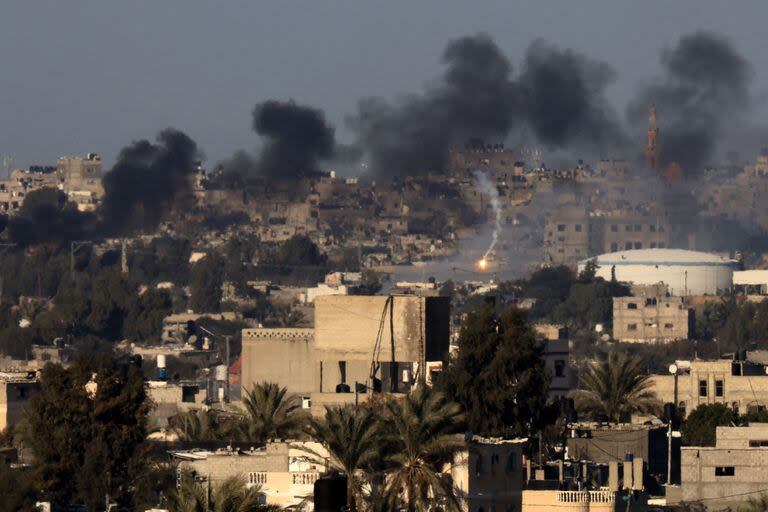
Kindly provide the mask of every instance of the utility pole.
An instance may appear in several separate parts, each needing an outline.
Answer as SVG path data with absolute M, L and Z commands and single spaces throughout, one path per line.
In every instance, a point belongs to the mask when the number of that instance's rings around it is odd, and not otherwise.
M 230 402 L 230 387 L 229 378 L 230 356 L 230 340 L 231 336 L 226 334 L 225 338 L 226 348 L 226 365 L 227 371 L 226 369 L 225 392 L 225 402 Z
M 121 271 L 123 275 L 128 275 L 128 267 L 127 254 L 126 241 L 124 238 L 121 243 Z

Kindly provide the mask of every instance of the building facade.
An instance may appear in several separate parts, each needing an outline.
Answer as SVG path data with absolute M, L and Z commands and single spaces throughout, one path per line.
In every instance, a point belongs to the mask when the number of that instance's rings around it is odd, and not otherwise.
M 630 343 L 643 343 L 666 342 L 688 339 L 694 328 L 694 310 L 687 308 L 682 297 L 650 296 L 640 297 L 613 297 L 613 338 L 618 341 Z

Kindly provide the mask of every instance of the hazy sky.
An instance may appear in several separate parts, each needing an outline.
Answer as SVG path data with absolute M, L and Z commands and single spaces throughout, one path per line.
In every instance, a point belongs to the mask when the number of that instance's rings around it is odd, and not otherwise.
M 313 1 L 301 2 L 163 0 L 143 1 L 68 1 L 1 0 L 0 15 L 0 154 L 13 154 L 17 166 L 55 162 L 57 155 L 99 152 L 110 165 L 120 148 L 136 138 L 153 138 L 162 127 L 173 126 L 189 133 L 205 150 L 209 165 L 239 149 L 256 147 L 258 142 L 250 127 L 251 108 L 257 102 L 270 98 L 293 99 L 323 108 L 342 140 L 350 138 L 343 121 L 362 96 L 379 95 L 390 97 L 417 91 L 441 72 L 440 56 L 448 39 L 480 32 L 489 33 L 516 64 L 530 42 L 539 37 L 610 63 L 617 70 L 618 79 L 608 92 L 620 110 L 639 83 L 659 73 L 658 50 L 697 28 L 725 34 L 755 67 L 755 92 L 763 96 L 768 90 L 768 54 L 765 50 L 768 3 L 764 0 L 731 2 L 700 0 L 599 1 L 595 0 L 446 2 Z

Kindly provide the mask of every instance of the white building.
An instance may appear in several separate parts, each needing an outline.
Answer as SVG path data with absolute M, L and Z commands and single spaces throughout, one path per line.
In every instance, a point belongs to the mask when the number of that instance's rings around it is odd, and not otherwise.
M 619 281 L 647 285 L 663 283 L 667 286 L 670 294 L 674 296 L 701 295 L 716 295 L 732 288 L 734 271 L 738 265 L 736 261 L 721 255 L 701 252 L 675 249 L 638 249 L 605 254 L 579 262 L 579 271 L 583 270 L 590 261 L 594 260 L 598 264 L 596 275 L 610 281 L 614 277 Z

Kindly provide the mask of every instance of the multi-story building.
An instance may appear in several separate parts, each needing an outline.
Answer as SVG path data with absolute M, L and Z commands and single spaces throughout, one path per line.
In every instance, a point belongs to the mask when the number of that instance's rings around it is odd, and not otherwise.
M 497 510 L 501 512 L 520 510 L 525 473 L 523 462 L 523 452 L 527 439 L 518 439 L 506 440 L 474 436 L 468 441 L 466 449 L 455 456 L 449 471 L 464 511 L 468 512 Z
M 534 329 L 544 348 L 545 365 L 550 377 L 549 396 L 552 398 L 565 395 L 570 391 L 574 383 L 574 376 L 570 362 L 570 342 L 567 328 L 561 325 L 547 324 L 536 324 Z
M 716 445 L 712 447 L 682 447 L 681 452 L 681 499 L 685 502 L 705 502 L 710 510 L 733 510 L 750 499 L 760 497 L 768 486 L 768 424 L 752 424 L 746 427 L 732 427 L 720 426 L 716 427 Z
M 766 365 L 744 360 L 695 360 L 689 361 L 676 361 L 673 368 L 676 372 L 664 375 L 651 374 L 651 389 L 662 403 L 676 403 L 685 417 L 699 405 L 721 403 L 742 414 L 750 410 L 764 410 L 768 402 L 768 374 L 766 374 Z
M 326 469 L 325 464 L 320 458 L 328 456 L 322 444 L 311 442 L 301 442 L 281 441 L 267 443 L 264 447 L 248 451 L 232 450 L 207 451 L 203 450 L 181 451 L 171 453 L 172 458 L 179 463 L 179 468 L 194 471 L 194 477 L 203 482 L 209 482 L 215 486 L 232 477 L 243 477 L 249 486 L 258 485 L 265 496 L 265 502 L 283 507 L 298 506 L 305 502 L 305 497 L 312 496 L 315 482 Z
M 666 342 L 688 339 L 694 328 L 694 310 L 687 307 L 682 297 L 653 296 L 613 297 L 613 338 L 619 341 L 631 343 L 643 343 Z
M 31 396 L 39 387 L 39 382 L 35 372 L 28 372 L 6 371 L 0 373 L 0 432 L 17 424 L 22 418 L 24 410 Z

